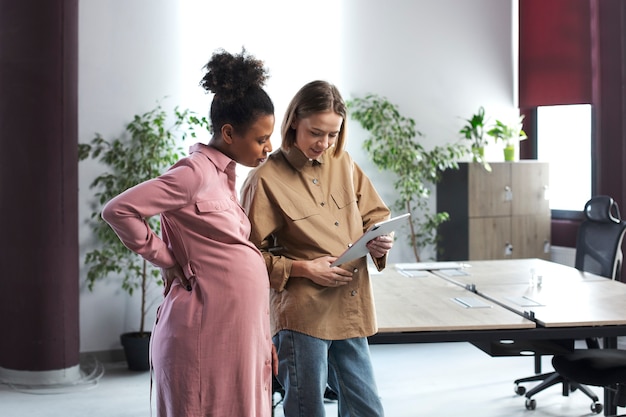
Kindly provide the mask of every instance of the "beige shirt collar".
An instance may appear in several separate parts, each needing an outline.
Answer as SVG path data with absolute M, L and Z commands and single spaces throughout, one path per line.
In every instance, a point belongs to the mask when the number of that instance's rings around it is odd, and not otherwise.
M 328 150 L 316 160 L 309 159 L 299 148 L 293 146 L 290 148 L 281 148 L 280 150 L 283 154 L 290 165 L 295 169 L 299 171 L 308 166 L 313 166 L 320 165 L 324 163 L 324 158 Z

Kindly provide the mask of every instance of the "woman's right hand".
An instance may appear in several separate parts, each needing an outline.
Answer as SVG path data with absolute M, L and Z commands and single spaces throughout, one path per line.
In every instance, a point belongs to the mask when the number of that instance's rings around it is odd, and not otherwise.
M 168 294 L 171 288 L 172 283 L 177 279 L 178 279 L 181 285 L 188 291 L 192 290 L 190 283 L 184 274 L 182 269 L 178 263 L 173 266 L 169 268 L 161 268 L 161 272 L 165 286 L 164 291 L 164 297 Z
M 319 285 L 330 287 L 336 287 L 346 285 L 352 280 L 352 272 L 339 267 L 333 267 L 329 266 L 336 260 L 337 257 L 327 256 L 308 261 L 294 261 L 292 265 L 291 276 L 297 276 L 307 278 Z

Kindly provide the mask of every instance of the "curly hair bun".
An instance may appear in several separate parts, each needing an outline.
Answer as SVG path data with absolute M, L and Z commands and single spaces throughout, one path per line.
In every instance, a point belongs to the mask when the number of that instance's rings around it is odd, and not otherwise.
M 208 92 L 212 92 L 219 96 L 223 100 L 228 101 L 241 99 L 249 89 L 254 87 L 261 88 L 264 84 L 268 77 L 268 73 L 263 61 L 257 59 L 246 52 L 245 48 L 242 47 L 241 53 L 234 55 L 222 49 L 217 50 L 212 56 L 210 60 L 204 67 L 207 71 L 199 84 Z

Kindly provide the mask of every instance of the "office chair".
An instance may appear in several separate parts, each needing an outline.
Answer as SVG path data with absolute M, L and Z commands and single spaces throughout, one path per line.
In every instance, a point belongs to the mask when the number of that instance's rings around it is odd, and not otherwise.
M 618 349 L 576 349 L 572 354 L 553 356 L 552 363 L 556 371 L 571 384 L 584 384 L 602 387 L 609 390 L 612 396 L 611 402 L 614 406 L 626 407 L 626 351 Z M 596 413 L 600 413 L 603 409 L 602 405 L 595 400 L 590 409 Z
M 575 263 L 575 267 L 579 270 L 615 279 L 620 277 L 623 257 L 621 247 L 626 229 L 626 222 L 622 221 L 617 203 L 611 197 L 602 195 L 593 197 L 585 204 L 584 211 L 585 219 L 580 225 L 577 236 Z M 588 388 L 584 385 L 585 381 L 579 381 L 574 378 L 568 378 L 555 371 L 518 379 L 514 381 L 516 394 L 526 396 L 526 408 L 531 410 L 536 408 L 536 400 L 531 398 L 536 394 L 555 384 L 562 383 L 563 387 L 562 393 L 565 397 L 572 391 L 578 389 L 592 399 L 591 411 L 598 413 L 603 409 L 597 396 Z M 587 349 L 594 350 L 599 348 L 599 342 L 595 339 L 586 339 Z M 520 383 L 533 381 L 543 381 L 528 392 Z M 554 357 L 553 361 L 561 362 L 566 360 Z M 626 382 L 626 378 L 621 381 Z

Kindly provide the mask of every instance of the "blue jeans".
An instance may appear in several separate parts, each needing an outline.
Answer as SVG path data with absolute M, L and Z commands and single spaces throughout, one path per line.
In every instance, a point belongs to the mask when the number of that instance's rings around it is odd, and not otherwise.
M 366 338 L 357 338 L 342 340 L 323 340 L 293 331 L 282 330 L 272 339 L 278 350 L 279 366 L 278 380 L 285 390 L 283 408 L 285 417 L 325 417 L 324 394 L 327 383 L 338 395 L 339 417 L 383 417 L 384 413 L 375 382 Z

